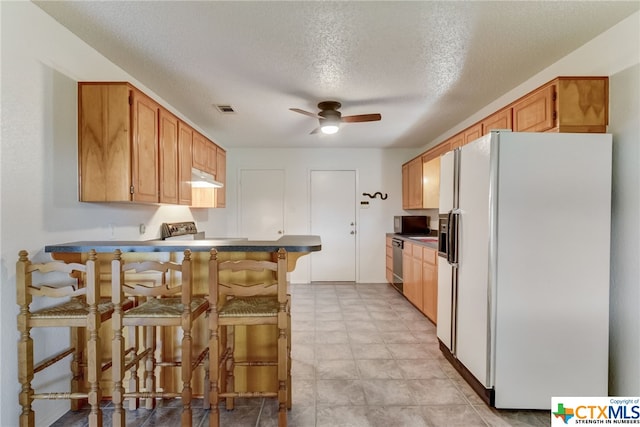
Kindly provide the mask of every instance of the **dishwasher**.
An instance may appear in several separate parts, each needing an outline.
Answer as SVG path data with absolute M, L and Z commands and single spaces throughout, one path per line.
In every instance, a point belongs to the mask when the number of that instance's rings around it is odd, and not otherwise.
M 401 293 L 403 293 L 403 266 L 402 268 L 403 260 L 402 261 L 403 254 L 403 250 L 404 240 L 396 238 L 392 238 L 392 253 L 393 275 L 393 281 L 392 285 Z

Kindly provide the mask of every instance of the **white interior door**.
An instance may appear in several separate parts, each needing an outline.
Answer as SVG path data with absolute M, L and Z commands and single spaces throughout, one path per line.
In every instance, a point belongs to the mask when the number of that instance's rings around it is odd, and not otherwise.
M 356 281 L 356 199 L 355 195 L 356 183 L 356 176 L 355 171 L 327 171 L 313 170 L 311 174 L 310 182 L 311 206 L 311 234 L 320 236 L 322 241 L 322 251 L 311 254 L 311 281 Z
M 264 170 L 242 169 L 240 173 L 239 192 L 240 207 L 239 212 L 239 226 L 240 236 L 255 240 L 276 240 L 284 234 L 284 170 Z

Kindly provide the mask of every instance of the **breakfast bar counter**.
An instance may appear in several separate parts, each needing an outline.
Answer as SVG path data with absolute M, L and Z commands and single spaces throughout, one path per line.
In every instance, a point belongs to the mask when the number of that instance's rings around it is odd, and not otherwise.
M 114 240 L 98 241 L 79 241 L 45 246 L 45 252 L 58 253 L 78 253 L 87 252 L 92 249 L 99 253 L 112 252 L 117 248 L 124 252 L 181 252 L 188 249 L 194 252 L 206 252 L 215 247 L 218 252 L 274 252 L 283 247 L 287 252 L 312 252 L 321 250 L 320 236 L 310 235 L 286 235 L 276 240 L 270 241 L 252 240 L 241 238 L 223 238 L 196 240 L 159 240 L 137 241 L 118 241 Z
M 298 258 L 309 253 L 321 250 L 321 240 L 319 236 L 311 235 L 285 235 L 277 240 L 270 241 L 264 240 L 251 240 L 244 238 L 223 238 L 196 240 L 167 240 L 125 241 L 110 240 L 100 241 L 80 241 L 49 245 L 45 245 L 45 252 L 51 253 L 53 258 L 69 262 L 80 254 L 85 254 L 93 248 L 98 254 L 111 253 L 117 249 L 125 253 L 182 252 L 188 248 L 192 252 L 209 252 L 213 247 L 219 252 L 254 253 L 266 253 L 275 252 L 282 248 L 289 254 L 288 261 L 288 272 L 293 271 Z

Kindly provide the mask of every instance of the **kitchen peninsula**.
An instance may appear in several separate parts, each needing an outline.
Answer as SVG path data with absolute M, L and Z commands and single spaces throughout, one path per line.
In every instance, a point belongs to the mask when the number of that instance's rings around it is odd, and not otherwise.
M 184 251 L 188 249 L 192 252 L 192 266 L 193 292 L 197 294 L 206 294 L 208 290 L 208 264 L 211 248 L 218 250 L 218 260 L 241 259 L 270 260 L 275 252 L 282 248 L 287 251 L 288 271 L 293 271 L 299 258 L 307 254 L 321 250 L 321 236 L 307 235 L 286 235 L 276 240 L 270 241 L 251 240 L 244 238 L 223 238 L 196 240 L 104 241 L 79 241 L 45 246 L 45 252 L 50 253 L 53 259 L 69 262 L 81 262 L 92 248 L 97 252 L 100 265 L 101 292 L 105 296 L 110 295 L 110 264 L 114 251 L 121 250 L 124 262 L 151 260 L 166 260 L 179 261 Z M 253 348 L 262 348 L 262 351 L 275 351 L 270 345 L 262 326 L 256 326 L 254 330 L 244 330 L 239 326 L 236 335 L 236 343 L 242 341 L 251 342 Z M 206 347 L 209 337 L 207 326 L 204 321 L 197 321 L 193 327 L 193 343 L 198 348 Z M 103 324 L 100 333 L 104 355 L 111 355 L 111 326 Z M 160 339 L 164 348 L 170 348 L 178 342 L 178 332 L 164 334 Z M 194 394 L 199 395 L 203 393 L 204 373 L 196 371 L 193 382 Z M 253 384 L 253 379 L 245 373 L 240 372 L 235 378 L 236 387 L 242 390 L 246 384 Z M 170 389 L 180 381 L 178 370 L 174 374 L 162 379 L 164 387 Z M 103 390 L 111 390 L 110 373 L 103 373 L 101 384 Z
M 109 240 L 101 241 L 79 241 L 45 246 L 45 252 L 52 253 L 55 259 L 57 254 L 66 253 L 83 253 L 93 249 L 100 253 L 112 253 L 116 248 L 124 252 L 181 252 L 188 249 L 194 252 L 209 252 L 211 248 L 216 248 L 220 252 L 274 252 L 283 247 L 288 253 L 299 253 L 303 254 L 321 250 L 321 241 L 319 236 L 309 235 L 286 235 L 274 241 L 251 240 L 244 238 L 223 238 L 196 240 L 170 240 L 126 241 Z
M 168 253 L 182 252 L 187 249 L 194 253 L 209 252 L 211 248 L 216 248 L 218 252 L 253 253 L 266 253 L 275 252 L 281 248 L 285 249 L 288 253 L 288 272 L 293 271 L 298 258 L 312 252 L 321 251 L 321 240 L 319 236 L 309 235 L 286 235 L 274 241 L 251 240 L 244 238 L 223 238 L 196 240 L 170 240 L 126 241 L 109 240 L 103 241 L 80 241 L 50 245 L 45 245 L 45 252 L 52 253 L 52 258 L 69 262 L 76 261 L 79 255 L 94 249 L 98 254 L 111 253 L 117 249 L 125 253 L 155 253 L 159 252 Z M 142 259 L 139 255 L 135 259 Z

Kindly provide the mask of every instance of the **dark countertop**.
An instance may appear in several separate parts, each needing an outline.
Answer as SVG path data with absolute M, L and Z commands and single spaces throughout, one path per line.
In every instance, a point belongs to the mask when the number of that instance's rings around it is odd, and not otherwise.
M 418 245 L 427 247 L 431 249 L 438 250 L 438 244 L 437 240 L 438 236 L 435 234 L 424 235 L 424 236 L 403 235 L 395 233 L 387 233 L 386 235 L 389 237 L 396 238 Z M 433 242 L 428 242 L 417 240 L 421 238 L 437 239 Z
M 310 235 L 285 235 L 274 241 L 257 241 L 245 239 L 231 238 L 196 240 L 170 240 L 128 241 L 107 240 L 103 241 L 79 241 L 45 246 L 45 252 L 56 253 L 78 253 L 87 252 L 92 249 L 99 253 L 107 253 L 119 249 L 123 252 L 181 252 L 189 248 L 192 252 L 207 252 L 214 247 L 220 252 L 274 252 L 283 247 L 287 252 L 313 252 L 321 250 L 321 241 L 320 236 Z

